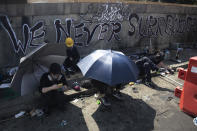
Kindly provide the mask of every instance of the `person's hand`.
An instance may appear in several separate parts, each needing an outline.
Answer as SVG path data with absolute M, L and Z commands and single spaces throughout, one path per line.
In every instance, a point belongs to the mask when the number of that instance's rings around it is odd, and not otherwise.
M 65 91 L 69 90 L 70 88 L 68 86 L 64 85 L 63 87 L 62 85 L 62 90 Z
M 62 87 L 63 85 L 63 83 L 58 84 L 59 87 Z

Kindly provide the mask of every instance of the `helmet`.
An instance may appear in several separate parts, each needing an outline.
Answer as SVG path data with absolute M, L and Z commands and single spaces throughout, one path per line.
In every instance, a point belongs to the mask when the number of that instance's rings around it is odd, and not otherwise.
M 71 37 L 67 37 L 69 38 L 66 38 L 65 43 L 67 47 L 72 47 L 74 43 L 73 39 Z

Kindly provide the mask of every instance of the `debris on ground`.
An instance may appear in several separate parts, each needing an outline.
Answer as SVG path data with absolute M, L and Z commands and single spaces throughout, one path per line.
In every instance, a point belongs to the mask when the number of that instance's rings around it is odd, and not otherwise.
M 0 85 L 0 88 L 9 88 L 11 84 L 12 83 L 4 83 Z
M 97 100 L 98 97 L 98 94 L 94 94 L 94 96 Z
M 25 115 L 26 111 L 21 111 L 15 115 L 15 118 L 19 118 Z
M 75 99 L 71 102 L 77 103 L 79 99 Z
M 44 115 L 44 111 L 41 109 L 34 109 L 29 113 L 31 117 L 37 116 L 38 117 L 43 116 Z
M 130 82 L 129 85 L 131 86 L 135 84 L 134 82 Z
M 168 96 L 167 101 L 171 101 L 173 98 L 174 97 L 169 97 Z
M 164 114 L 170 110 L 166 110 L 162 112 L 157 114 L 157 116 L 163 115 Z
M 145 101 L 149 101 L 150 100 L 150 96 L 144 96 L 141 98 Z
M 197 117 L 193 119 L 194 125 L 197 126 Z
M 139 93 L 138 89 L 135 87 L 132 88 L 133 92 L 134 93 Z
M 7 72 L 9 76 L 13 76 L 17 71 L 18 70 L 18 66 L 16 67 L 14 67 L 8 70 L 8 72 Z
M 67 125 L 68 124 L 66 120 L 62 120 L 60 125 L 62 126 L 62 127 Z
M 100 105 L 101 103 L 101 101 L 99 100 L 97 100 L 97 104 Z

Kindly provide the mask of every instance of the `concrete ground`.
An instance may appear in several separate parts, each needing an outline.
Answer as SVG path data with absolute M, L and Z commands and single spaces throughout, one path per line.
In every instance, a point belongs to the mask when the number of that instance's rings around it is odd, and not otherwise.
M 123 101 L 118 101 L 114 98 L 110 98 L 111 108 L 107 108 L 102 105 L 97 104 L 97 102 L 94 96 L 84 97 L 71 102 L 67 104 L 67 108 L 65 112 L 63 112 L 56 110 L 48 117 L 38 117 L 32 118 L 28 116 L 23 117 L 18 119 L 14 119 L 4 122 L 0 123 L 0 131 L 42 131 L 66 130 L 73 131 L 114 131 L 148 131 L 152 130 L 157 131 L 196 131 L 197 129 L 193 122 L 193 118 L 179 110 L 179 99 L 174 96 L 174 89 L 179 85 L 174 82 L 170 81 L 164 77 L 156 76 L 151 79 L 158 86 L 155 88 L 150 88 L 142 84 L 136 84 L 132 86 L 126 85 L 124 89 L 121 90 L 123 97 Z M 171 61 L 167 61 L 166 63 L 177 68 L 180 64 L 182 66 L 186 65 L 189 57 L 193 56 L 197 56 L 197 50 L 191 50 L 189 49 L 184 51 L 182 56 L 183 63 L 178 64 Z M 173 79 L 180 83 L 183 83 L 183 81 L 177 78 L 177 72 L 173 75 L 168 75 L 168 77 Z M 66 121 L 65 125 L 61 125 L 62 120 Z M 75 91 L 69 91 L 68 94 Z M 78 74 L 78 79 L 80 76 Z

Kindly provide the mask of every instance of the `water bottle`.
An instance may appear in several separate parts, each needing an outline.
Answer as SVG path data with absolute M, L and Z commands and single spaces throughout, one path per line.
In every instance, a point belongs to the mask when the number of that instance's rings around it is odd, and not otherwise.
M 167 50 L 166 49 L 164 59 L 167 60 L 171 59 L 170 58 L 170 52 L 171 51 Z

